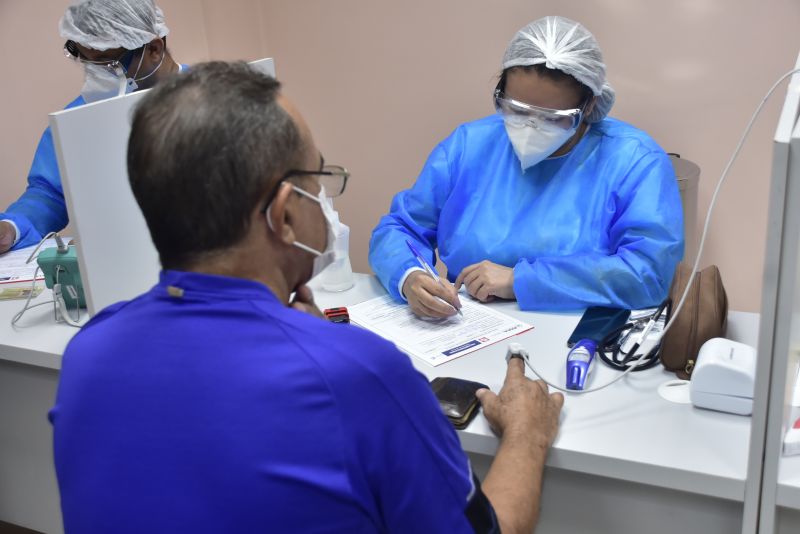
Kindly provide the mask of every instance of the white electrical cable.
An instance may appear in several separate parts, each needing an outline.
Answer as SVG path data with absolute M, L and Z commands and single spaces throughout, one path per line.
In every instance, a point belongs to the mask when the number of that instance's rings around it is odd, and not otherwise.
M 35 292 L 36 286 L 36 279 L 42 267 L 38 266 L 34 274 L 30 292 L 23 309 L 12 317 L 11 324 L 13 328 L 27 310 L 44 304 L 55 303 L 55 301 L 53 300 L 37 304 L 33 306 L 29 306 L 31 300 Z M 40 241 L 28 257 L 25 263 L 28 264 L 34 259 L 34 257 L 46 240 L 57 234 L 54 232 L 48 232 Z
M 28 310 L 38 306 L 55 302 L 53 300 L 44 302 L 42 303 L 38 303 L 34 306 L 30 306 L 30 302 L 35 292 L 36 286 L 36 279 L 41 268 L 37 267 L 33 277 L 33 281 L 31 285 L 31 289 L 24 306 L 23 309 L 13 316 L 11 323 L 12 327 L 14 327 L 24 314 Z
M 723 171 L 712 196 L 707 213 L 696 259 L 693 266 L 691 274 L 682 296 L 662 332 L 662 337 L 673 324 L 679 313 L 688 295 L 700 262 L 712 215 L 718 195 L 734 162 L 737 158 L 750 132 L 755 121 L 760 114 L 764 106 L 775 90 L 786 78 L 800 72 L 800 67 L 789 71 L 780 77 L 771 87 L 755 110 L 742 135 L 731 157 Z M 630 367 L 620 375 L 606 384 L 585 390 L 570 390 L 556 385 L 548 381 L 533 367 L 528 358 L 522 358 L 533 373 L 549 386 L 559 391 L 572 394 L 582 394 L 589 393 L 603 389 L 622 379 L 636 367 L 642 363 L 646 353 L 642 353 L 639 357 L 629 363 Z
M 61 285 L 58 280 L 61 267 L 56 265 L 56 282 L 53 289 L 54 298 L 55 299 L 29 306 L 34 295 L 36 287 L 36 279 L 42 268 L 38 265 L 34 274 L 30 292 L 27 298 L 23 309 L 13 316 L 11 322 L 12 327 L 15 327 L 17 323 L 28 310 L 40 306 L 52 303 L 56 306 L 56 321 L 60 318 L 69 325 L 79 328 L 82 326 L 78 321 L 80 320 L 80 310 L 78 307 L 78 319 L 73 319 L 66 304 L 61 291 Z M 31 253 L 25 263 L 30 263 L 34 257 L 46 240 L 52 237 L 56 238 L 59 251 L 65 250 L 66 246 L 61 239 L 60 235 L 55 232 L 50 232 L 42 238 L 35 248 Z
M 61 288 L 61 284 L 56 284 L 54 287 L 54 298 L 59 310 L 60 320 L 71 326 L 79 328 L 82 326 L 78 321 L 80 320 L 80 310 L 78 310 L 78 318 L 74 319 L 72 318 L 62 293 Z
M 32 252 L 27 259 L 25 263 L 30 263 L 34 258 L 34 256 L 39 250 L 46 240 L 52 237 L 57 235 L 56 232 L 50 232 L 43 237 Z
M 59 281 L 59 274 L 61 269 L 60 265 L 56 267 L 56 281 L 53 287 L 54 300 L 57 306 L 58 313 L 56 319 L 57 321 L 61 320 L 71 326 L 79 328 L 81 327 L 79 322 L 80 318 L 80 308 L 77 309 L 78 313 L 77 319 L 73 319 L 70 313 L 66 303 L 63 297 L 62 289 L 62 285 Z
M 738 156 L 745 141 L 748 136 L 755 121 L 760 114 L 763 107 L 776 89 L 785 79 L 794 74 L 800 72 L 800 67 L 789 71 L 780 77 L 769 90 L 756 109 L 749 122 L 732 156 L 724 170 L 713 194 L 709 206 L 696 259 L 693 266 L 689 279 L 683 294 L 678 304 L 675 309 L 671 314 L 670 321 L 665 325 L 664 332 L 665 334 L 672 325 L 677 317 L 687 297 L 696 274 L 702 255 L 712 214 L 718 195 L 730 169 Z
M 580 390 L 574 390 L 563 388 L 552 383 L 546 379 L 533 367 L 528 358 L 522 358 L 529 369 L 540 379 L 550 387 L 559 391 L 566 393 L 582 394 L 594 392 L 605 388 L 615 383 L 623 378 L 640 365 L 645 362 L 644 357 L 647 353 L 642 353 L 639 357 L 633 360 L 628 364 L 629 366 L 624 372 L 605 384 L 588 389 Z M 595 361 L 594 365 L 598 365 Z

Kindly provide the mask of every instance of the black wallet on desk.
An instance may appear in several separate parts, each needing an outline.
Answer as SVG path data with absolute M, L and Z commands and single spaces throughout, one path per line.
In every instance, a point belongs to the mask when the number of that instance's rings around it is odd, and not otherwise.
M 450 377 L 439 377 L 431 381 L 431 386 L 437 398 L 444 413 L 457 430 L 466 428 L 478 411 L 478 400 L 474 393 L 479 389 L 484 388 L 489 389 L 486 385 L 476 382 Z

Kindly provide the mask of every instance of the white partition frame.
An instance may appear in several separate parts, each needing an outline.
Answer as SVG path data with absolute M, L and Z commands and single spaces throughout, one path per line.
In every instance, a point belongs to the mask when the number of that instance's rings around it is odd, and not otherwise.
M 800 74 L 795 74 L 791 79 L 775 136 L 766 244 L 754 406 L 752 423 L 742 533 L 747 534 L 756 532 L 771 533 L 775 531 L 777 477 L 785 414 L 785 376 L 788 366 L 788 350 L 792 327 L 792 314 L 795 307 L 798 276 L 798 229 L 800 225 L 800 158 L 797 123 L 800 106 Z M 796 66 L 800 67 L 800 56 Z
M 782 498 L 782 492 L 800 498 L 800 487 L 796 484 L 783 488 L 781 482 L 782 470 L 795 469 L 800 475 L 800 464 L 794 459 L 782 459 L 782 441 L 794 415 L 791 404 L 800 356 L 798 352 L 800 348 L 800 247 L 798 235 L 800 227 L 800 123 L 796 114 L 788 149 L 785 197 L 784 229 L 779 265 L 770 395 L 765 435 L 765 446 L 759 526 L 759 532 L 770 533 L 782 531 L 779 515 L 782 506 L 800 511 L 800 500 Z M 796 106 L 800 97 L 800 75 L 795 75 L 786 98 Z M 800 523 L 795 518 L 793 527 L 800 530 Z M 778 134 L 782 136 L 785 132 L 779 131 L 776 135 L 776 149 L 778 142 Z

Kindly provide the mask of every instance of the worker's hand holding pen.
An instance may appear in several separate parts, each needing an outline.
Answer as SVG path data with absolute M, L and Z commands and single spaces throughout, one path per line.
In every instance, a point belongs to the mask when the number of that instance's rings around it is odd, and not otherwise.
M 446 280 L 441 278 L 432 266 L 428 263 L 415 245 L 411 240 L 406 240 L 406 244 L 423 271 L 411 273 L 405 281 L 401 290 L 407 299 L 413 312 L 422 317 L 444 318 L 457 314 L 464 316 L 461 311 L 461 305 L 456 289 Z
M 461 307 L 461 303 L 453 285 L 444 278 L 440 278 L 438 282 L 425 271 L 415 271 L 410 274 L 403 285 L 402 290 L 412 311 L 417 315 L 423 317 L 444 318 L 456 315 Z

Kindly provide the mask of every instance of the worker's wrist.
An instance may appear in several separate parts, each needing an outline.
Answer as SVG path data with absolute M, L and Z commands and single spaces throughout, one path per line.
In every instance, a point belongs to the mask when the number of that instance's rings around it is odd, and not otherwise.
M 20 237 L 20 233 L 19 228 L 15 222 L 13 220 L 9 219 L 1 219 L 0 223 L 5 222 L 9 224 L 13 227 L 15 234 L 14 240 L 11 246 L 13 247 L 19 241 Z
M 403 288 L 408 278 L 412 273 L 416 271 L 420 271 L 425 272 L 422 268 L 418 266 L 414 266 L 406 270 L 400 280 L 398 286 L 398 291 L 402 299 L 406 301 L 408 300 L 406 296 L 403 291 Z

